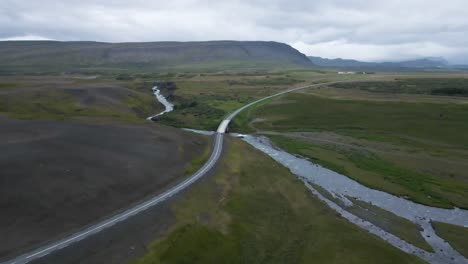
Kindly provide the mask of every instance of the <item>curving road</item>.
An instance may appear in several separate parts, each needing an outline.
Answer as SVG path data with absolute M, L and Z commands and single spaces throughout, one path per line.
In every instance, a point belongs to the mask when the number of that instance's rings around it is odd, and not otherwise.
M 243 110 L 259 102 L 284 94 L 306 88 L 328 84 L 339 83 L 344 81 L 339 82 L 330 82 L 314 84 L 300 87 L 288 90 L 269 96 L 263 98 L 250 103 L 238 109 L 227 116 L 219 125 L 217 131 L 214 135 L 214 142 L 212 151 L 210 156 L 206 163 L 196 172 L 182 182 L 162 193 L 133 207 L 128 209 L 109 218 L 64 238 L 41 247 L 0 264 L 23 264 L 40 258 L 66 247 L 71 244 L 82 240 L 127 219 L 152 207 L 185 189 L 212 169 L 219 159 L 221 155 L 223 146 L 223 138 L 229 124 L 233 118 Z
M 351 82 L 349 81 L 337 81 L 333 82 L 327 82 L 308 85 L 295 88 L 287 90 L 268 96 L 252 102 L 236 110 L 227 116 L 221 123 L 218 127 L 217 132 L 218 133 L 225 133 L 227 130 L 229 124 L 236 115 L 240 113 L 240 112 L 253 105 L 271 98 L 282 95 L 288 93 L 303 89 L 313 87 L 330 84 L 342 83 L 347 82 Z

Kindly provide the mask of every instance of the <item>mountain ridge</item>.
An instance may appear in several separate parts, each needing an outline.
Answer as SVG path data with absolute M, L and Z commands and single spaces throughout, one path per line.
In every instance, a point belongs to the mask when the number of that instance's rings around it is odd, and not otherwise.
M 42 68 L 51 67 L 69 69 L 84 67 L 124 67 L 128 66 L 137 67 L 160 68 L 206 67 L 215 66 L 219 68 L 234 66 L 243 67 L 273 67 L 283 66 L 298 67 L 311 66 L 312 64 L 306 56 L 290 46 L 284 43 L 269 41 L 223 41 L 176 42 L 172 41 L 158 42 L 138 42 L 116 43 L 85 41 L 73 41 L 69 42 L 53 41 L 0 41 L 0 68 L 17 67 L 23 67 Z

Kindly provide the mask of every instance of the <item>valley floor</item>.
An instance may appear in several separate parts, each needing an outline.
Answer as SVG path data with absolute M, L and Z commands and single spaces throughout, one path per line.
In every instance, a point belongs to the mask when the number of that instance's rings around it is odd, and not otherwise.
M 116 80 L 113 75 L 87 79 L 71 77 L 19 76 L 2 77 L 0 81 L 0 132 L 2 137 L 0 203 L 9 217 L 0 219 L 0 232 L 8 237 L 0 245 L 0 257 L 10 255 L 85 225 L 170 186 L 202 165 L 207 154 L 209 137 L 186 132 L 172 127 L 214 130 L 226 114 L 252 101 L 286 89 L 313 83 L 336 81 L 353 81 L 347 84 L 322 86 L 268 100 L 248 109 L 233 120 L 230 130 L 266 136 L 278 147 L 347 176 L 366 186 L 393 194 L 419 203 L 442 208 L 468 208 L 468 170 L 467 99 L 461 96 L 444 96 L 446 85 L 465 86 L 464 76 L 445 74 L 379 74 L 364 76 L 338 76 L 335 72 L 312 69 L 249 72 L 214 72 L 134 74 L 127 80 Z M 405 253 L 347 221 L 312 194 L 296 176 L 264 154 L 238 139 L 226 137 L 227 148 L 215 171 L 175 197 L 129 220 L 34 263 L 286 263 L 422 263 L 421 259 Z M 428 251 L 434 250 L 423 239 L 419 228 L 413 223 L 366 202 L 352 200 L 354 204 L 350 211 L 387 231 Z M 466 256 L 466 228 L 433 222 L 437 234 Z M 151 86 L 164 79 L 161 92 L 174 106 L 174 111 L 157 118 L 156 124 L 146 123 L 145 118 L 161 110 L 151 94 Z M 336 198 L 317 187 L 322 194 L 339 203 Z M 398 81 L 398 89 L 389 84 L 401 78 L 412 81 Z

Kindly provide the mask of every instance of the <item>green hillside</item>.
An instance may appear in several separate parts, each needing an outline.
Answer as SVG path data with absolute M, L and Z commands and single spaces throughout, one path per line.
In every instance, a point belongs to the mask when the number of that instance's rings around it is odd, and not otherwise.
M 179 70 L 210 69 L 214 70 L 256 68 L 303 67 L 313 65 L 305 55 L 286 44 L 275 42 L 251 41 L 220 41 L 198 42 L 163 42 L 129 43 L 75 42 L 39 41 L 2 41 L 0 45 L 0 72 L 8 73 L 15 72 L 52 72 L 75 71 L 103 71 L 111 69 L 136 70 L 155 70 L 175 69 Z

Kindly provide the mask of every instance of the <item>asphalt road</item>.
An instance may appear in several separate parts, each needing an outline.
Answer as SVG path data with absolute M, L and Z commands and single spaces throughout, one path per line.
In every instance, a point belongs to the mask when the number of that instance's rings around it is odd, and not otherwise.
M 68 246 L 73 243 L 83 240 L 101 231 L 144 211 L 178 193 L 192 184 L 212 169 L 219 159 L 222 152 L 224 135 L 227 130 L 229 124 L 233 118 L 243 110 L 257 103 L 283 94 L 311 87 L 327 84 L 337 83 L 339 82 L 329 82 L 327 83 L 321 83 L 304 86 L 288 90 L 269 96 L 263 98 L 250 103 L 238 109 L 227 116 L 220 124 L 214 136 L 214 140 L 213 149 L 209 158 L 205 164 L 195 173 L 180 183 L 166 191 L 152 198 L 96 224 L 90 226 L 67 237 L 41 247 L 37 249 L 21 255 L 1 264 L 23 264 L 43 257 Z

